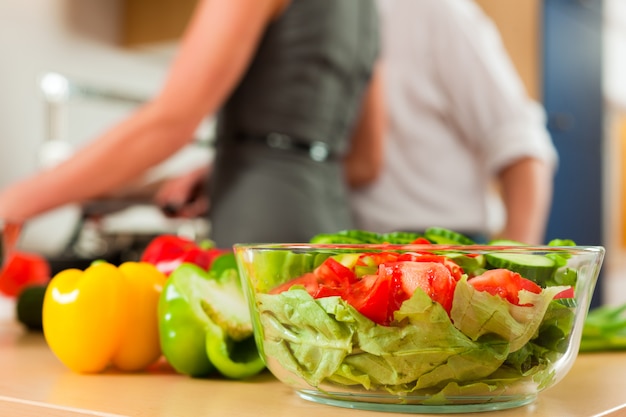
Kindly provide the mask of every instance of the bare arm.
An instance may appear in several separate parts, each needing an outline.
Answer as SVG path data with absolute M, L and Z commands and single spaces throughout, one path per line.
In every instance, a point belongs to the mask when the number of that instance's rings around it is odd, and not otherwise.
M 287 0 L 202 0 L 198 5 L 181 43 L 179 52 L 172 66 L 167 80 L 161 92 L 155 99 L 76 153 L 71 159 L 48 171 L 39 173 L 7 188 L 0 193 L 0 218 L 21 221 L 64 204 L 83 201 L 109 192 L 136 178 L 180 149 L 191 140 L 194 130 L 205 115 L 215 112 L 234 87 L 245 70 L 267 23 L 282 10 Z
M 344 160 L 347 180 L 350 187 L 357 188 L 369 184 L 379 175 L 383 164 L 383 133 L 386 121 L 385 117 L 381 71 L 378 65 L 374 72 L 369 86 L 365 94 L 360 115 L 353 134 L 350 151 Z
M 553 181 L 552 168 L 541 160 L 530 158 L 523 158 L 503 170 L 499 175 L 501 190 L 507 217 L 504 229 L 501 233 L 501 237 L 531 244 L 543 244 L 543 241 L 551 203 Z

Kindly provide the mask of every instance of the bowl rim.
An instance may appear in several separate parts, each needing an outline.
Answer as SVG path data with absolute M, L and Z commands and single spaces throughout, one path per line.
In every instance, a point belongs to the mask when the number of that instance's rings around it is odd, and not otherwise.
M 322 249 L 331 250 L 335 249 L 340 250 L 361 249 L 366 250 L 387 250 L 430 251 L 435 250 L 444 251 L 449 250 L 471 252 L 490 252 L 499 251 L 522 252 L 561 252 L 566 251 L 572 253 L 594 253 L 605 254 L 606 248 L 600 245 L 569 245 L 565 246 L 547 245 L 500 245 L 478 244 L 467 245 L 459 244 L 393 244 L 377 243 L 373 244 L 361 243 L 323 244 L 301 243 L 237 243 L 232 246 L 234 250 L 240 249 L 263 250 L 317 250 Z

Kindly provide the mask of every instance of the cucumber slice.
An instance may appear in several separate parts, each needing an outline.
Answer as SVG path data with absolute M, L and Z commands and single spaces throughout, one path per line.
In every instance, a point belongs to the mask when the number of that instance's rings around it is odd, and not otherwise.
M 308 242 L 314 244 L 376 244 L 382 242 L 381 236 L 377 233 L 363 230 L 358 230 L 343 230 L 336 233 L 328 234 L 317 234 Z
M 339 235 L 340 234 L 319 234 L 310 239 L 309 243 L 314 244 L 359 244 L 364 243 L 360 240 L 352 237 Z
M 355 230 L 344 230 L 337 233 L 340 236 L 358 240 L 360 243 L 367 244 L 374 244 L 381 243 L 382 241 L 380 234 L 374 232 L 363 230 L 353 229 Z
M 573 240 L 569 239 L 554 239 L 548 242 L 548 246 L 576 246 L 576 244 Z
M 315 254 L 309 253 L 303 253 L 287 252 L 285 256 L 283 263 L 281 276 L 281 280 L 288 280 L 303 275 L 303 274 L 312 270 L 315 258 Z
M 554 285 L 567 285 L 575 287 L 577 282 L 577 270 L 573 268 L 559 268 L 554 275 Z
M 475 245 L 476 243 L 471 239 L 461 234 L 448 229 L 437 227 L 432 227 L 427 229 L 424 233 L 424 237 L 430 241 L 435 244 L 458 245 Z
M 485 270 L 485 256 L 481 254 L 477 256 L 469 256 L 465 254 L 460 253 L 458 254 L 446 254 L 447 257 L 462 268 L 464 273 L 465 273 L 470 277 L 476 276 L 482 274 Z
M 381 235 L 382 242 L 392 244 L 409 244 L 413 242 L 417 239 L 422 236 L 421 234 L 412 232 L 407 232 L 395 231 L 397 232 L 392 232 Z
M 550 281 L 556 269 L 556 265 L 554 261 L 546 256 L 533 254 L 511 253 L 490 253 L 485 255 L 486 262 L 493 268 L 504 268 L 518 273 L 524 277 L 533 281 L 543 287 Z

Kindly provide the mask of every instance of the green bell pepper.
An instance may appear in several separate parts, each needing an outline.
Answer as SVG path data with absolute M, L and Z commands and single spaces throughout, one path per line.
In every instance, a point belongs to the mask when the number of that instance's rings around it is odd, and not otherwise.
M 206 376 L 216 370 L 224 376 L 233 379 L 243 379 L 261 372 L 265 367 L 264 361 L 260 356 L 255 343 L 249 311 L 243 294 L 233 253 L 228 253 L 219 257 L 209 272 L 192 263 L 185 263 L 176 268 L 168 278 L 159 300 L 158 312 L 160 344 L 165 358 L 177 372 L 195 377 Z

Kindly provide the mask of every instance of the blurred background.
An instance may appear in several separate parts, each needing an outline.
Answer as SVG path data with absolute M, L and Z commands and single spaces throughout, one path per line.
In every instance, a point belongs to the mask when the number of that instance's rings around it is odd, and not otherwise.
M 36 170 L 56 163 L 157 92 L 195 2 L 191 0 L 3 0 L 0 4 L 0 91 L 0 187 Z M 561 156 L 547 238 L 570 238 L 582 245 L 604 245 L 608 251 L 596 296 L 611 304 L 626 302 L 626 101 L 626 31 L 626 3 L 622 0 L 476 0 L 493 19 L 504 38 L 505 45 L 531 96 L 542 102 L 547 109 L 549 129 Z M 81 207 L 64 207 L 40 217 L 27 226 L 20 246 L 46 255 L 59 268 L 78 259 L 131 257 L 131 253 L 157 234 L 171 232 L 201 237 L 209 226 L 201 220 L 177 220 L 164 217 L 142 193 L 159 180 L 193 164 L 201 164 L 211 159 L 212 122 L 209 118 L 198 129 L 195 142 L 155 170 L 145 180 L 144 188 L 125 196 L 97 201 Z

